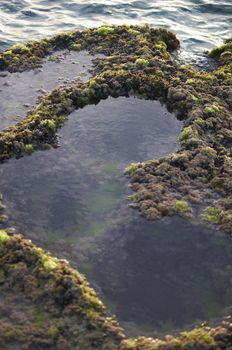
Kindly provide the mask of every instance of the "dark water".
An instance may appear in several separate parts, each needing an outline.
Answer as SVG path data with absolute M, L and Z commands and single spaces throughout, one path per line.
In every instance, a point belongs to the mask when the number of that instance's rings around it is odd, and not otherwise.
M 181 129 L 182 123 L 178 120 L 156 101 L 148 101 L 122 97 L 117 99 L 110 98 L 101 102 L 96 106 L 88 106 L 81 110 L 72 113 L 68 121 L 61 130 L 61 148 L 47 152 L 37 152 L 30 157 L 25 157 L 19 160 L 13 160 L 3 165 L 0 170 L 2 176 L 1 185 L 1 191 L 4 195 L 10 213 L 12 225 L 20 228 L 22 232 L 34 234 L 34 238 L 45 240 L 57 239 L 78 240 L 81 236 L 94 234 L 107 224 L 108 218 L 123 200 L 127 208 L 125 187 L 127 187 L 127 181 L 123 173 L 125 168 L 132 162 L 155 158 L 159 158 L 176 150 L 178 145 L 178 136 Z
M 121 320 L 131 335 L 138 335 L 141 331 L 155 336 L 163 332 L 169 332 L 176 328 L 211 319 L 219 315 L 222 308 L 231 305 L 232 301 L 231 289 L 232 285 L 231 277 L 232 269 L 231 261 L 232 255 L 231 239 L 225 237 L 202 225 L 190 223 L 180 218 L 176 217 L 153 223 L 144 221 L 140 219 L 135 219 L 129 224 L 123 224 L 113 230 L 101 243 L 101 254 L 97 254 L 93 259 L 94 263 L 93 274 L 94 278 L 101 287 L 102 292 L 111 307 Z
M 168 0 L 163 1 L 132 0 L 127 1 L 119 0 L 98 0 L 94 1 L 86 0 L 71 0 L 67 1 L 59 0 L 55 1 L 51 0 L 39 0 L 35 1 L 27 0 L 0 0 L 0 49 L 3 49 L 17 42 L 29 40 L 71 29 L 97 26 L 103 23 L 121 24 L 124 23 L 131 24 L 146 23 L 153 26 L 164 26 L 174 31 L 181 40 L 184 49 L 183 56 L 188 60 L 199 59 L 198 54 L 209 48 L 222 42 L 222 39 L 231 35 L 232 13 L 232 9 L 231 0 L 176 0 L 178 1 Z
M 143 220 L 136 211 L 129 208 L 126 197 L 130 193 L 127 180 L 123 174 L 124 168 L 132 162 L 161 157 L 175 151 L 178 146 L 177 138 L 183 124 L 156 101 L 148 101 L 121 97 L 117 99 L 110 98 L 94 106 L 88 106 L 71 114 L 69 120 L 61 130 L 61 145 L 59 149 L 35 153 L 19 160 L 12 160 L 0 167 L 0 186 L 10 219 L 8 224 L 15 227 L 34 242 L 51 251 L 53 255 L 68 259 L 72 265 L 84 272 L 101 297 L 131 335 L 154 334 L 154 329 L 158 332 L 169 331 L 189 324 L 193 322 L 219 316 L 223 309 L 231 304 L 231 242 L 222 234 L 214 232 L 211 228 L 186 222 L 178 217 L 166 219 L 156 223 Z

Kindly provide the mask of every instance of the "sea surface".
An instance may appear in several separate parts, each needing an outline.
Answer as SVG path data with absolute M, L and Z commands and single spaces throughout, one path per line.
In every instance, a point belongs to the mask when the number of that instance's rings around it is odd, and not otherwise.
M 232 15 L 232 5 L 231 0 L 222 0 L 218 1 L 210 0 L 160 0 L 156 1 L 140 0 L 130 0 L 126 1 L 122 0 L 71 0 L 67 1 L 61 0 L 0 0 L 0 51 L 18 42 L 44 37 L 58 32 L 71 30 L 76 28 L 81 29 L 88 27 L 98 26 L 103 23 L 120 24 L 126 23 L 131 24 L 146 23 L 152 26 L 163 26 L 175 32 L 181 41 L 183 50 L 181 54 L 184 59 L 191 62 L 200 60 L 203 52 L 218 44 L 222 43 L 223 39 L 231 35 Z

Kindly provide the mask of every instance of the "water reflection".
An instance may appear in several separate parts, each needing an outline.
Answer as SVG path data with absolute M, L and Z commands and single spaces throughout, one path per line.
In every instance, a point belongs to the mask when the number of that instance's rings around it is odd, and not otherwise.
M 99 55 L 93 56 L 84 51 L 78 53 L 73 51 L 59 51 L 44 60 L 43 66 L 41 68 L 20 73 L 14 73 L 0 72 L 0 130 L 11 125 L 14 125 L 16 121 L 23 119 L 28 112 L 32 110 L 39 98 L 45 94 L 58 87 L 67 86 L 74 83 L 79 80 L 86 81 L 90 76 L 89 70 L 93 65 L 94 58 L 102 56 Z
M 125 167 L 134 161 L 142 161 L 146 159 L 158 158 L 176 150 L 178 137 L 182 124 L 178 120 L 156 101 L 146 101 L 121 97 L 117 99 L 110 98 L 101 102 L 96 106 L 88 106 L 82 110 L 74 112 L 70 116 L 69 120 L 61 130 L 61 148 L 47 152 L 37 152 L 30 157 L 25 157 L 19 160 L 13 160 L 1 167 L 1 187 L 7 206 L 10 210 L 11 224 L 20 228 L 23 232 L 27 232 L 39 239 L 48 240 L 53 236 L 57 239 L 70 239 L 77 240 L 81 236 L 89 235 L 95 227 L 102 227 L 102 220 L 107 225 L 107 219 L 121 204 L 122 199 L 126 200 L 126 196 L 123 192 L 127 183 L 123 173 Z
M 142 329 L 144 333 L 155 335 L 152 331 L 165 332 L 197 322 L 201 322 L 219 316 L 223 308 L 231 305 L 232 301 L 231 291 L 232 255 L 231 239 L 209 228 L 188 222 L 180 218 L 176 217 L 154 223 L 150 223 L 140 218 L 134 218 L 129 224 L 125 223 L 114 230 L 101 243 L 99 251 L 93 259 L 93 275 L 95 280 L 101 288 L 101 293 L 110 306 L 132 336 L 139 333 L 138 326 Z
M 61 130 L 61 145 L 59 149 L 36 153 L 18 160 L 13 159 L 0 167 L 1 189 L 10 219 L 8 224 L 14 226 L 27 237 L 59 257 L 66 258 L 75 266 L 85 273 L 111 310 L 126 327 L 129 333 L 138 335 L 155 329 L 162 331 L 185 325 L 197 320 L 218 316 L 223 308 L 231 304 L 231 243 L 223 236 L 218 236 L 210 229 L 188 223 L 177 217 L 155 223 L 145 221 L 135 212 L 127 206 L 128 183 L 123 174 L 124 168 L 132 162 L 162 157 L 176 150 L 182 123 L 178 120 L 156 101 L 148 101 L 121 97 L 117 99 L 110 98 L 94 106 L 88 106 L 71 114 L 69 120 Z

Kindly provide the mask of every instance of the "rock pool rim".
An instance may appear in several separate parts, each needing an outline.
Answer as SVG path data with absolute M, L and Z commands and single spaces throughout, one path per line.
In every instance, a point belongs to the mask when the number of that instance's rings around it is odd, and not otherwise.
M 79 346 L 88 350 L 94 349 L 109 350 L 159 350 L 164 349 L 171 350 L 178 349 L 182 350 L 193 349 L 224 349 L 231 344 L 232 319 L 230 315 L 215 327 L 210 327 L 204 324 L 189 331 L 182 332 L 177 336 L 166 336 L 163 340 L 143 337 L 135 339 L 125 339 L 125 334 L 114 319 L 107 317 L 104 306 L 90 287 L 85 278 L 77 271 L 71 268 L 67 261 L 54 258 L 22 237 L 10 230 L 0 230 L 0 245 L 1 259 L 0 259 L 2 290 L 7 293 L 16 293 L 21 294 L 30 301 L 35 309 L 39 307 L 44 312 L 49 312 L 50 319 L 44 321 L 26 328 L 20 325 L 15 326 L 13 331 L 10 324 L 1 322 L 0 343 L 6 350 L 8 344 L 19 344 L 26 349 L 30 349 L 34 346 L 41 346 L 47 349 L 75 349 Z M 70 328 L 69 318 L 76 321 Z M 81 326 L 81 333 L 77 330 Z
M 178 115 L 185 119 L 185 127 L 180 135 L 181 147 L 176 154 L 158 160 L 141 163 L 132 167 L 129 172 L 133 188 L 137 192 L 133 200 L 133 206 L 137 206 L 147 219 L 157 219 L 161 215 L 173 215 L 176 208 L 179 214 L 185 216 L 190 214 L 189 203 L 197 203 L 203 187 L 207 188 L 207 195 L 210 205 L 203 214 L 206 220 L 219 225 L 224 229 L 230 231 L 232 218 L 231 209 L 230 182 L 228 178 L 232 168 L 231 153 L 228 146 L 232 138 L 230 129 L 232 121 L 230 113 L 231 105 L 230 87 L 231 83 L 231 55 L 226 53 L 227 60 L 217 69 L 210 73 L 202 73 L 189 66 L 178 66 L 172 59 L 167 50 L 167 39 L 162 42 L 158 39 L 159 48 L 152 50 L 153 44 L 145 34 L 154 33 L 149 27 L 143 27 L 143 37 L 148 43 L 136 43 L 137 36 L 141 35 L 141 31 L 133 29 L 139 33 L 130 33 L 134 38 L 132 46 L 132 54 L 109 57 L 98 62 L 93 79 L 85 84 L 80 84 L 70 88 L 61 90 L 56 90 L 42 100 L 35 110 L 23 121 L 0 136 L 1 160 L 5 160 L 14 155 L 19 157 L 26 153 L 30 153 L 35 149 L 44 147 L 55 142 L 55 133 L 71 110 L 83 107 L 88 104 L 95 103 L 109 96 L 116 97 L 121 96 L 138 95 L 146 99 L 158 99 L 163 102 Z M 222 348 L 231 345 L 231 319 L 228 315 L 228 320 L 223 322 L 216 328 L 204 327 L 183 333 L 178 338 L 168 337 L 164 341 L 142 338 L 135 340 L 128 340 L 121 343 L 121 349 L 171 349 L 175 348 L 184 349 L 201 346 L 206 349 Z M 8 233 L 3 233 L 1 240 L 4 255 L 8 260 L 14 245 L 15 237 L 9 238 Z M 112 37 L 115 33 L 106 28 L 97 34 L 104 39 Z M 56 270 L 56 263 L 48 261 L 44 266 L 52 275 Z M 18 261 L 22 246 L 20 242 L 17 246 L 17 257 L 13 264 Z M 224 52 L 231 52 L 228 47 L 221 49 L 219 60 Z M 214 192 L 222 197 L 215 203 Z M 111 53 L 110 48 L 106 44 L 105 52 Z M 16 59 L 13 65 L 19 65 L 20 61 Z M 133 27 L 123 27 L 126 32 Z M 92 345 L 88 343 L 89 349 L 97 347 Z M 158 197 L 158 206 L 154 199 Z M 110 349 L 106 346 L 101 349 Z M 50 332 L 55 336 L 56 332 Z
M 18 47 L 2 54 L 2 60 L 8 60 L 8 67 L 16 67 L 11 61 L 15 54 L 22 55 L 26 64 L 31 56 L 30 46 L 40 50 L 31 57 L 42 55 L 48 52 L 43 48 L 53 43 L 53 50 L 66 47 L 76 50 L 83 49 L 83 40 L 85 39 L 84 49 L 104 53 L 107 57 L 98 61 L 92 78 L 86 83 L 80 83 L 69 88 L 56 90 L 42 99 L 38 106 L 23 120 L 0 135 L 0 160 L 5 160 L 16 154 L 17 158 L 27 153 L 30 154 L 36 149 L 48 148 L 48 144 L 57 145 L 56 131 L 63 123 L 68 114 L 75 109 L 81 108 L 89 104 L 95 104 L 108 97 L 129 96 L 133 95 L 146 99 L 159 100 L 179 117 L 185 120 L 183 129 L 180 135 L 181 146 L 176 153 L 159 160 L 147 161 L 127 168 L 132 187 L 136 194 L 129 198 L 132 202 L 131 206 L 138 208 L 147 219 L 154 220 L 164 216 L 177 214 L 189 218 L 194 215 L 192 208 L 194 204 L 203 203 L 204 208 L 198 217 L 218 226 L 225 231 L 231 232 L 232 212 L 232 197 L 230 191 L 230 181 L 228 177 L 231 165 L 230 144 L 232 137 L 231 127 L 232 123 L 231 112 L 231 79 L 230 75 L 231 65 L 231 42 L 229 38 L 222 47 L 211 51 L 210 55 L 220 61 L 221 66 L 212 72 L 202 72 L 190 66 L 177 65 L 168 51 L 179 47 L 179 42 L 172 33 L 160 28 L 154 29 L 147 26 L 111 27 L 103 26 L 99 28 L 62 34 L 48 40 L 30 43 L 26 50 Z M 19 63 L 18 68 L 30 67 L 23 66 Z M 76 36 L 81 42 L 75 43 Z

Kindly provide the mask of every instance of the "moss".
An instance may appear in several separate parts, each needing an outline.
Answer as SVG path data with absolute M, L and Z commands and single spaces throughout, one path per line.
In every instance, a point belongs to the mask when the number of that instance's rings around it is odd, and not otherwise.
M 216 343 L 212 335 L 210 330 L 206 330 L 203 328 L 197 328 L 190 331 L 181 333 L 181 342 L 182 347 L 183 347 L 192 343 L 206 345 L 212 345 L 210 346 L 216 345 Z
M 220 212 L 221 212 L 218 208 L 214 207 L 207 207 L 202 215 L 203 219 L 211 223 L 215 224 L 219 223 L 220 219 Z
M 180 142 L 182 142 L 189 138 L 192 134 L 192 128 L 190 125 L 189 127 L 185 127 L 180 134 L 179 138 Z
M 59 330 L 57 326 L 53 325 L 51 325 L 48 329 L 47 333 L 49 337 L 57 337 L 55 336 L 59 335 Z
M 186 126 L 180 134 L 181 145 L 177 153 L 160 159 L 147 161 L 129 166 L 126 171 L 130 178 L 132 188 L 135 192 L 131 205 L 138 208 L 145 217 L 155 220 L 167 215 L 186 213 L 189 216 L 190 205 L 178 198 L 186 198 L 190 204 L 205 198 L 210 205 L 203 214 L 203 218 L 210 222 L 219 224 L 231 233 L 232 214 L 231 205 L 231 172 L 232 164 L 230 147 L 232 142 L 231 125 L 231 98 L 230 85 L 232 81 L 231 72 L 231 41 L 226 42 L 223 47 L 216 50 L 212 56 L 218 57 L 221 66 L 215 70 L 205 73 L 189 66 L 178 66 L 168 52 L 178 48 L 179 43 L 175 35 L 162 28 L 151 28 L 147 26 L 120 26 L 116 27 L 104 27 L 60 34 L 52 38 L 26 44 L 24 48 L 11 48 L 0 55 L 1 70 L 17 71 L 34 68 L 42 64 L 42 58 L 61 49 L 70 49 L 74 43 L 94 52 L 102 52 L 107 56 L 96 63 L 93 74 L 93 79 L 86 83 L 80 82 L 66 88 L 55 90 L 45 97 L 26 118 L 0 135 L 0 148 L 1 160 L 6 160 L 14 155 L 21 156 L 28 150 L 38 149 L 48 143 L 56 145 L 55 132 L 73 108 L 80 108 L 89 103 L 95 103 L 110 96 L 114 97 L 135 95 L 148 99 L 159 99 L 179 117 L 186 120 Z M 45 305 L 43 309 L 44 316 L 37 326 L 43 327 L 43 333 L 55 342 L 60 337 L 74 348 L 92 349 L 97 344 L 104 349 L 117 349 L 123 337 L 113 321 L 109 321 L 104 312 L 104 307 L 83 277 L 64 263 L 51 257 L 20 237 L 13 237 L 5 242 L 7 235 L 3 234 L 0 263 L 9 279 L 5 284 L 8 294 L 14 285 L 14 293 L 41 307 L 41 299 Z M 120 348 L 151 349 L 164 349 L 212 348 L 219 338 L 218 347 L 228 348 L 231 337 L 215 337 L 212 329 L 201 328 L 164 340 L 144 338 L 129 340 Z M 109 209 L 114 209 L 117 204 L 119 189 L 107 184 L 94 193 L 91 211 L 101 210 L 103 214 Z M 24 338 L 27 342 L 27 347 L 37 347 L 31 341 L 32 337 L 28 327 L 24 327 Z M 59 317 L 62 327 L 46 318 L 47 312 L 51 318 Z M 101 231 L 101 226 L 95 225 L 89 227 L 89 234 L 94 234 L 94 230 Z M 4 333 L 12 337 L 12 330 Z M 52 348 L 58 348 L 57 343 L 52 344 Z M 12 273 L 12 267 L 18 273 Z M 221 333 L 218 329 L 215 334 Z
M 10 240 L 10 236 L 6 233 L 6 231 L 1 229 L 0 232 L 0 246 L 2 245 L 9 240 Z
M 101 27 L 99 27 L 96 31 L 98 35 L 103 36 L 107 36 L 115 33 L 115 29 L 111 27 L 103 26 Z
M 26 54 L 30 53 L 30 49 L 25 45 L 21 44 L 16 44 L 18 45 L 14 45 L 11 50 L 13 52 L 19 54 Z
M 175 208 L 180 212 L 184 212 L 189 211 L 189 206 L 187 202 L 186 201 L 178 200 L 175 203 Z
M 1 274 L 1 293 L 5 301 L 1 305 L 1 309 L 5 315 L 9 306 L 17 317 L 5 317 L 0 319 L 0 343 L 3 348 L 11 347 L 12 343 L 19 348 L 58 348 L 73 349 L 78 347 L 82 349 L 96 349 L 96 344 L 98 349 L 116 349 L 124 336 L 116 321 L 106 316 L 104 305 L 100 301 L 85 279 L 78 271 L 71 269 L 67 262 L 50 257 L 41 249 L 35 246 L 29 241 L 23 239 L 19 235 L 15 235 L 6 244 L 0 246 L 0 271 L 4 270 L 4 274 Z M 50 259 L 56 262 L 57 268 L 51 268 L 49 261 L 49 270 L 41 268 L 41 264 L 47 263 Z
M 97 84 L 95 80 L 93 79 L 91 79 L 88 83 L 86 87 L 84 88 L 82 94 L 83 92 L 83 96 L 80 97 L 83 99 L 83 103 L 86 104 L 90 103 L 91 99 L 95 97 L 95 92 L 96 94 L 95 90 L 97 86 Z
M 214 104 L 213 105 L 207 106 L 204 108 L 204 113 L 211 115 L 215 115 L 213 114 L 218 113 L 221 111 L 221 108 L 218 106 Z
M 76 51 L 80 51 L 82 49 L 82 45 L 78 43 L 73 43 L 70 48 L 72 50 Z
M 42 265 L 44 269 L 48 272 L 52 271 L 57 268 L 57 262 L 52 258 L 46 255 L 43 255 L 41 258 Z
M 204 120 L 201 118 L 199 117 L 195 119 L 194 124 L 195 124 L 199 126 L 203 126 L 204 124 Z
M 128 32 L 130 35 L 136 36 L 141 34 L 141 32 L 137 30 L 131 29 L 129 29 Z
M 132 164 L 125 169 L 125 173 L 128 175 L 130 175 L 137 169 L 138 165 L 138 163 L 130 163 Z
M 40 310 L 33 310 L 32 314 L 33 320 L 34 323 L 38 326 L 42 326 L 46 324 L 48 320 L 48 316 L 47 315 L 44 311 Z
M 231 42 L 227 42 L 229 43 L 226 43 L 218 47 L 214 48 L 209 52 L 209 56 L 212 58 L 217 59 L 219 59 L 222 53 L 223 54 L 225 52 L 231 52 L 232 50 L 232 44 Z
M 56 118 L 56 122 L 58 126 L 63 124 L 64 123 L 66 118 L 64 117 L 66 116 L 60 116 Z
M 176 337 L 171 336 L 167 336 L 164 340 L 141 337 L 137 339 L 129 339 L 124 341 L 121 346 L 120 350 L 161 350 L 165 349 L 166 350 L 177 350 L 200 349 L 213 349 L 217 347 L 217 344 L 214 338 L 213 333 L 214 335 L 214 330 L 206 327 L 198 327 L 191 331 L 181 333 Z
M 0 159 L 5 160 L 15 155 L 19 157 L 25 154 L 23 144 L 32 144 L 34 149 L 42 149 L 49 144 L 57 146 L 56 131 L 73 108 L 81 108 L 90 103 L 96 103 L 110 96 L 114 97 L 135 95 L 148 99 L 158 99 L 162 101 L 182 119 L 186 119 L 186 126 L 180 134 L 181 145 L 177 157 L 169 156 L 157 161 L 145 162 L 128 173 L 133 188 L 137 193 L 149 192 L 150 199 L 149 206 L 144 197 L 139 195 L 135 197 L 132 206 L 139 208 L 143 215 L 153 219 L 166 215 L 173 215 L 173 203 L 180 198 L 185 198 L 191 203 L 201 202 L 205 195 L 201 188 L 211 189 L 212 195 L 211 204 L 217 191 L 224 197 L 228 192 L 229 184 L 229 177 L 225 170 L 229 166 L 217 165 L 222 163 L 220 154 L 228 154 L 232 137 L 229 107 L 231 103 L 231 98 L 228 86 L 232 80 L 231 73 L 231 66 L 227 63 L 210 72 L 202 72 L 188 65 L 177 66 L 168 52 L 179 47 L 179 42 L 173 34 L 162 28 L 152 28 L 148 26 L 111 26 L 115 34 L 111 36 L 96 35 L 99 28 L 60 34 L 52 38 L 25 44 L 31 53 L 14 54 L 11 49 L 0 55 L 1 68 L 11 70 L 29 69 L 36 66 L 45 56 L 65 48 L 69 49 L 73 43 L 77 43 L 94 53 L 99 51 L 107 56 L 97 62 L 93 74 L 93 79 L 85 83 L 78 83 L 63 89 L 57 89 L 43 99 L 32 113 L 14 127 L 10 127 L 7 132 L 0 135 Z M 224 219 L 220 221 L 220 225 L 229 225 L 231 215 L 222 207 L 221 215 Z M 137 59 L 145 60 L 149 63 L 146 70 L 135 69 L 135 63 Z M 20 55 L 20 65 L 16 67 L 11 61 L 15 55 Z M 212 179 L 222 178 L 220 185 L 212 186 Z M 162 185 L 164 189 L 161 194 L 156 185 Z M 139 31 L 139 35 L 133 35 L 130 30 Z M 210 147 L 215 152 L 207 152 Z M 225 50 L 220 53 L 225 53 L 231 50 Z M 232 42 L 228 40 L 225 44 Z
M 55 55 L 51 56 L 48 58 L 48 61 L 53 62 L 58 62 L 56 63 L 60 62 L 60 57 Z
M 13 62 L 17 67 L 20 63 L 20 58 L 18 56 L 14 56 L 13 58 Z
M 40 122 L 41 126 L 46 126 L 53 131 L 57 130 L 56 129 L 56 126 L 55 121 L 48 119 L 44 119 L 46 120 L 43 120 Z M 63 119 L 59 119 L 59 122 L 63 122 Z
M 26 153 L 30 155 L 31 154 L 33 153 L 34 149 L 33 145 L 31 144 L 25 144 L 24 147 Z
M 138 58 L 135 62 L 136 66 L 140 68 L 145 68 L 149 65 L 149 61 L 147 60 L 142 58 Z

